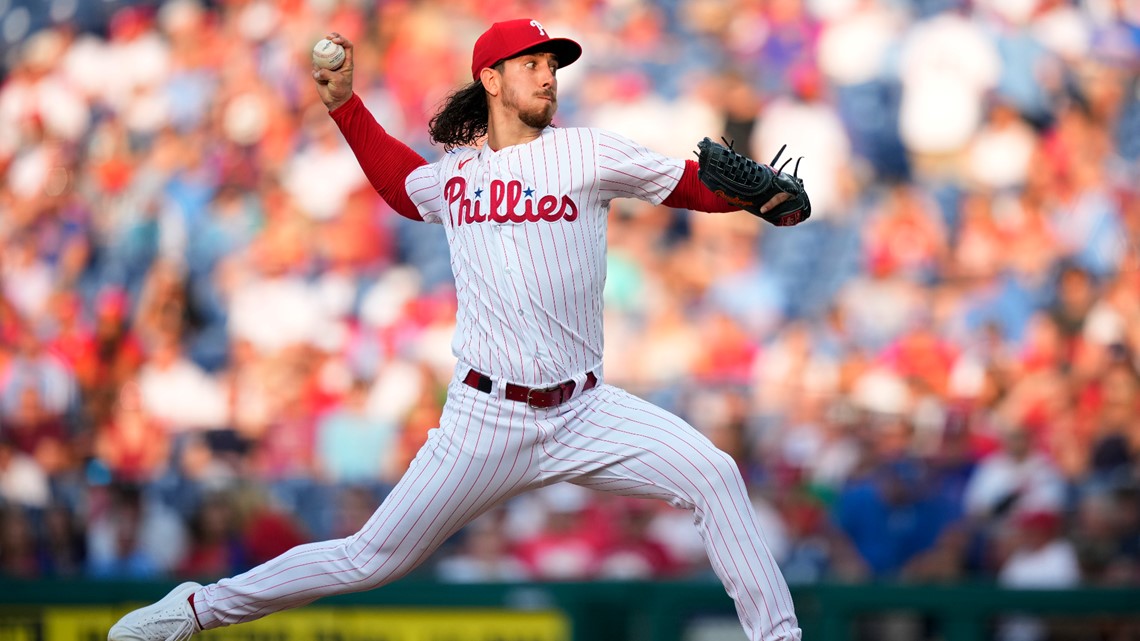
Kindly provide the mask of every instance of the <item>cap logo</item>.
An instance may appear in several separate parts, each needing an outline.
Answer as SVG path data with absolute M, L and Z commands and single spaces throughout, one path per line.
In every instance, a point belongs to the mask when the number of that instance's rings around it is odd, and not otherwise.
M 471 71 L 473 80 L 478 80 L 483 69 L 493 67 L 495 63 L 517 57 L 527 51 L 541 51 L 551 53 L 558 57 L 559 68 L 565 67 L 577 60 L 582 54 L 581 46 L 572 39 L 551 37 L 546 27 L 540 21 L 527 18 L 496 22 L 477 39 L 472 51 Z M 0 0 L 1 5 L 6 0 Z

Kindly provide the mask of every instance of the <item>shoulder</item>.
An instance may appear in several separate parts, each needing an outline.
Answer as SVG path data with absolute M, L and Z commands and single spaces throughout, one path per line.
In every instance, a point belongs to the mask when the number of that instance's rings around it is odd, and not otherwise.
M 590 129 L 591 133 L 600 149 L 622 157 L 632 157 L 645 155 L 649 151 L 645 146 L 626 136 L 609 130 L 601 129 Z
M 407 179 L 408 183 L 414 180 L 421 180 L 431 177 L 440 178 L 438 177 L 456 175 L 466 161 L 477 156 L 480 150 L 474 148 L 464 147 L 447 151 L 435 161 L 419 166 L 410 173 Z
M 560 145 L 598 151 L 603 151 L 607 149 L 628 152 L 641 149 L 641 145 L 622 135 L 608 130 L 592 127 L 550 127 L 543 133 L 543 139 Z
M 459 147 L 454 149 L 449 150 L 431 165 L 434 172 L 441 175 L 448 175 L 456 173 L 469 160 L 479 155 L 480 149 L 473 147 Z
M 440 175 L 441 162 L 436 162 L 419 166 L 410 172 L 405 180 L 405 186 L 410 188 L 417 183 L 428 181 L 437 181 Z
M 546 141 L 570 144 L 577 144 L 588 145 L 597 139 L 597 129 L 586 127 L 564 127 L 550 126 L 544 130 L 540 139 Z
M 589 128 L 591 135 L 600 140 L 632 145 L 636 144 L 635 142 L 626 136 L 610 130 L 597 128 Z

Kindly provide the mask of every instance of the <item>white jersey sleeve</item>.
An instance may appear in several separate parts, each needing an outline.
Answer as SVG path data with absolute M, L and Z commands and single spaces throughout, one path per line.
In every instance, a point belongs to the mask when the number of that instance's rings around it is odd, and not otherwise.
M 409 198 L 416 207 L 423 220 L 430 223 L 442 224 L 443 220 L 444 202 L 442 196 L 441 182 L 437 163 L 431 163 L 421 166 L 409 174 L 405 182 L 405 188 Z
M 683 160 L 662 155 L 624 137 L 604 130 L 595 130 L 598 137 L 596 152 L 599 171 L 598 177 L 600 196 L 605 202 L 620 197 L 638 198 L 657 205 L 670 195 L 680 181 L 685 165 Z

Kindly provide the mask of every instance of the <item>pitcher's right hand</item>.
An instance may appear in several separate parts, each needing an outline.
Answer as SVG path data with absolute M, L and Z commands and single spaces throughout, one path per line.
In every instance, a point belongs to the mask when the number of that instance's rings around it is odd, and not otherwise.
M 346 103 L 352 97 L 352 79 L 354 63 L 354 52 L 352 43 L 346 38 L 334 31 L 324 36 L 345 49 L 345 59 L 341 66 L 335 70 L 323 69 L 313 65 L 312 74 L 317 86 L 317 90 L 322 100 L 330 112 Z

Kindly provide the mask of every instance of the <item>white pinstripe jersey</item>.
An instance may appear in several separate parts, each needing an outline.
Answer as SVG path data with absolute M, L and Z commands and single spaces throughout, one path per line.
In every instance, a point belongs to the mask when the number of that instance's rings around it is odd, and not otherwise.
M 547 127 L 536 140 L 494 151 L 484 144 L 481 148 L 462 148 L 410 173 L 404 187 L 425 221 L 441 224 L 446 228 L 458 298 L 457 326 L 451 347 L 455 356 L 488 376 L 538 388 L 561 382 L 601 366 L 603 345 L 602 294 L 605 280 L 607 216 L 611 199 L 630 196 L 659 205 L 675 188 L 684 172 L 684 161 L 657 154 L 623 137 L 599 129 Z

